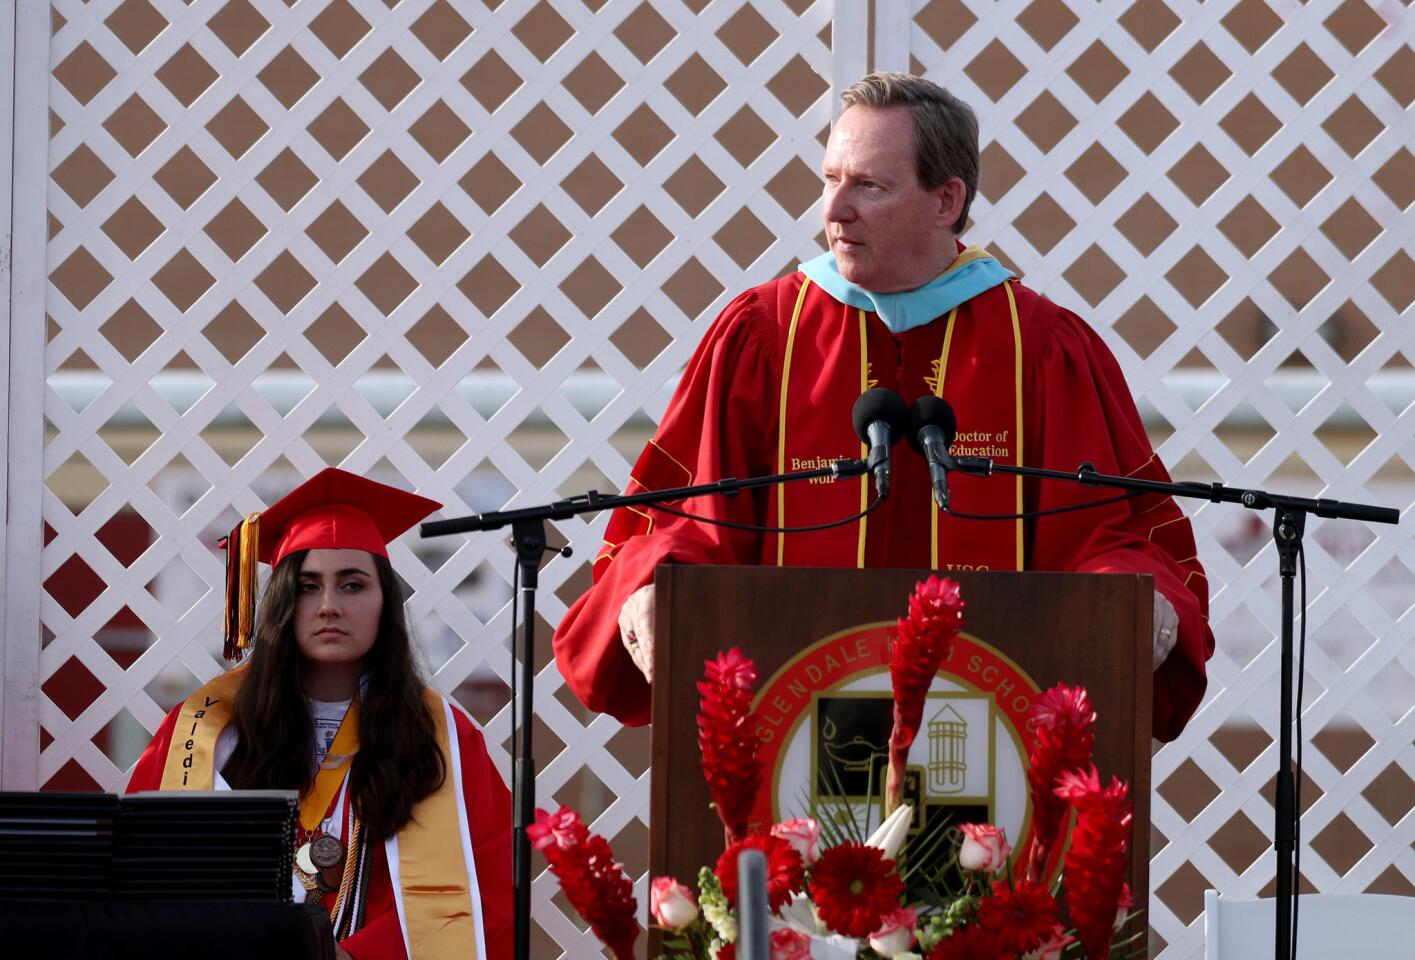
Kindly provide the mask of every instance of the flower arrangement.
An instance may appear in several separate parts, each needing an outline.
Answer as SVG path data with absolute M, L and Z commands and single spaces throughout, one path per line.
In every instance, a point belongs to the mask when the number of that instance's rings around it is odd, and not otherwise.
M 1095 716 L 1085 689 L 1058 685 L 1039 697 L 1031 710 L 1037 734 L 1027 760 L 1034 830 L 1015 858 L 1004 831 L 993 824 L 961 824 L 933 837 L 929 855 L 942 869 L 917 870 L 904 846 L 914 814 L 903 801 L 905 757 L 919 729 L 929 685 L 962 625 L 963 603 L 954 582 L 932 576 L 918 584 L 894 633 L 889 665 L 894 699 L 882 824 L 863 841 L 828 819 L 798 818 L 767 825 L 748 822 L 763 776 L 751 706 L 757 675 L 755 664 L 735 648 L 706 663 L 698 726 L 705 778 L 726 834 L 725 850 L 715 865 L 699 869 L 696 893 L 672 877 L 655 877 L 650 885 L 650 915 L 665 932 L 666 960 L 735 960 L 737 934 L 737 859 L 747 849 L 760 850 L 766 858 L 771 960 L 973 960 L 1060 960 L 1123 957 L 1134 939 L 1118 938 L 1133 906 L 1124 878 L 1132 823 L 1127 786 L 1114 778 L 1103 785 L 1092 762 Z M 590 835 L 575 813 L 563 807 L 555 816 L 539 811 L 532 835 L 572 903 L 618 960 L 629 960 L 637 930 L 629 882 L 602 839 Z M 1059 859 L 1061 876 L 1047 876 Z M 1073 812 L 1076 826 L 1064 837 Z
M 636 901 L 632 893 L 632 884 L 620 863 L 614 860 L 610 846 L 603 837 L 590 833 L 578 814 L 563 804 L 554 816 L 538 809 L 535 823 L 527 826 L 527 834 L 533 847 L 542 851 L 567 898 L 616 958 L 631 958 L 639 930 Z

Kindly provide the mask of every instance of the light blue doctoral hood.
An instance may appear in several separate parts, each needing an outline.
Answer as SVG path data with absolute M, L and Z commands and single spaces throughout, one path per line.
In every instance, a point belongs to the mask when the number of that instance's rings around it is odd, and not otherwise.
M 959 256 L 952 267 L 929 283 L 909 291 L 893 293 L 870 292 L 842 277 L 832 252 L 828 252 L 800 264 L 800 270 L 812 281 L 837 300 L 854 307 L 875 313 L 893 334 L 901 334 L 946 314 L 960 304 L 1004 282 L 1015 275 L 979 246 L 968 246 Z

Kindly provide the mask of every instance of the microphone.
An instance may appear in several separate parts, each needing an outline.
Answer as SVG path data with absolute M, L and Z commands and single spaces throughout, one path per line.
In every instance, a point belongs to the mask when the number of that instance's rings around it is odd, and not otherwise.
M 890 446 L 902 436 L 906 419 L 905 403 L 897 392 L 889 389 L 876 387 L 860 395 L 853 408 L 852 419 L 854 430 L 863 443 L 869 445 L 868 468 L 873 474 L 877 491 L 881 499 L 888 496 L 890 480 Z
M 957 431 L 956 417 L 950 405 L 940 397 L 924 396 L 916 400 L 907 413 L 907 435 L 910 445 L 927 460 L 936 503 L 940 510 L 947 511 L 949 503 L 947 471 L 954 468 L 955 464 L 949 450 Z
M 770 960 L 770 914 L 767 883 L 767 860 L 761 850 L 747 849 L 742 851 L 738 859 L 738 902 L 739 912 L 737 956 L 742 960 Z

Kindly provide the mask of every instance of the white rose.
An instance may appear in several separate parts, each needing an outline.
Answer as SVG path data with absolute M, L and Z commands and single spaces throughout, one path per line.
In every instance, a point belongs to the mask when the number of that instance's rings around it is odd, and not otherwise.
M 804 865 L 810 868 L 819 858 L 820 826 L 814 819 L 801 818 L 784 821 L 773 825 L 770 831 L 772 835 L 787 841 L 801 857 Z
M 697 919 L 699 913 L 698 906 L 690 891 L 671 877 L 655 877 L 650 886 L 650 909 L 654 919 L 661 927 L 670 930 L 678 930 L 690 924 Z
M 1004 831 L 992 824 L 963 824 L 959 826 L 965 837 L 959 851 L 959 864 L 964 870 L 994 874 L 1003 869 L 1012 848 L 1007 842 Z
M 869 937 L 869 945 L 874 952 L 885 958 L 895 958 L 909 949 L 914 943 L 914 929 L 916 921 L 916 912 L 912 909 L 900 907 L 883 917 L 881 927 Z

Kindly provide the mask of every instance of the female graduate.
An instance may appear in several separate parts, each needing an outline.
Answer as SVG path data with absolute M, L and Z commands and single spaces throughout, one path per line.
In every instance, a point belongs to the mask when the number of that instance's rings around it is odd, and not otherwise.
M 128 789 L 294 789 L 301 797 L 293 883 L 298 898 L 329 909 L 340 958 L 500 958 L 512 955 L 510 796 L 470 718 L 420 681 L 412 656 L 401 591 L 388 560 L 386 544 L 441 506 L 433 501 L 332 468 L 322 471 L 266 511 L 242 522 L 228 540 L 227 658 L 239 655 L 253 639 L 250 660 L 203 686 L 169 714 L 135 767 Z M 273 568 L 254 618 L 255 559 Z

